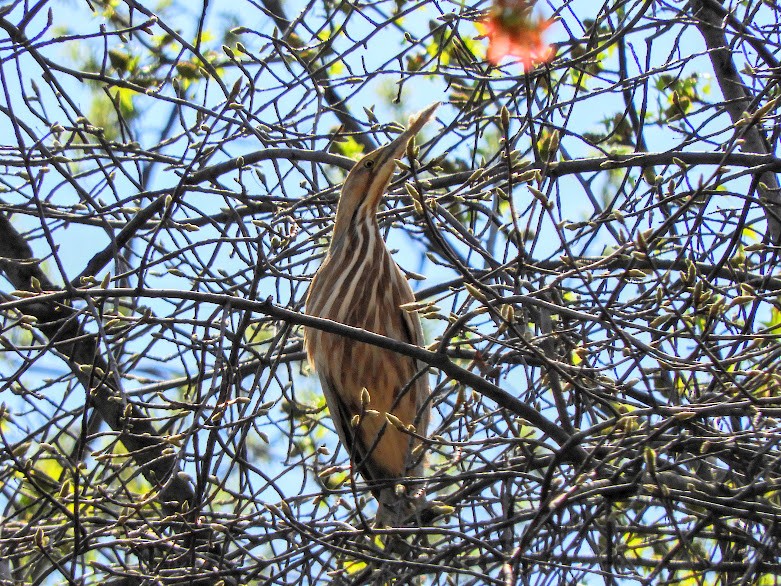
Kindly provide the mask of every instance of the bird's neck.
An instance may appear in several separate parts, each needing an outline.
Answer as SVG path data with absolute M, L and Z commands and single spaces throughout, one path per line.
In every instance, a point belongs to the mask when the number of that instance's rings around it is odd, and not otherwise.
M 338 207 L 334 229 L 328 253 L 332 256 L 351 248 L 353 253 L 360 253 L 360 250 L 354 250 L 355 246 L 360 246 L 357 240 L 374 237 L 381 239 L 376 216 L 376 208 L 369 211 L 365 210 L 365 206 L 360 205 L 356 208 L 349 210 Z

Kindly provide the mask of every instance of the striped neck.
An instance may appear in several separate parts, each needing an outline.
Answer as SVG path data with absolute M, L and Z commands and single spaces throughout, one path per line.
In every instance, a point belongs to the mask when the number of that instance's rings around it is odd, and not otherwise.
M 340 200 L 340 205 L 337 210 L 335 226 L 329 248 L 329 255 L 333 256 L 338 253 L 343 251 L 344 247 L 352 248 L 361 246 L 357 241 L 359 235 L 363 238 L 371 237 L 373 241 L 382 241 L 376 215 L 378 202 L 362 201 L 355 210 L 342 209 Z

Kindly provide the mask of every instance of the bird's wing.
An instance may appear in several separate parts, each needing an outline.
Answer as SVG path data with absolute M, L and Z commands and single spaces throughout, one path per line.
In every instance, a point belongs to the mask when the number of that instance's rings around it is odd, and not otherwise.
M 423 339 L 422 330 L 417 313 L 412 313 L 406 310 L 400 308 L 398 310 L 401 314 L 401 320 L 402 330 L 404 335 L 402 341 L 410 344 L 419 345 L 421 344 Z
M 421 323 L 419 318 L 417 312 L 410 312 L 400 308 L 398 309 L 401 314 L 401 323 L 405 338 L 401 340 L 413 345 L 424 346 L 424 338 Z M 419 402 L 417 409 L 419 410 L 418 425 L 424 435 L 428 426 L 428 411 L 420 401 L 425 401 L 428 396 L 428 379 L 425 374 L 417 379 L 415 383 L 419 388 L 417 395 Z M 415 372 L 425 366 L 417 360 L 413 360 Z
M 321 385 L 332 419 L 341 442 L 350 454 L 353 451 L 356 438 L 351 425 L 351 421 L 353 415 L 348 407 L 341 398 L 333 380 L 328 375 L 320 375 Z
M 354 416 L 360 413 L 360 407 L 348 405 L 342 399 L 342 394 L 338 392 L 335 382 L 329 376 L 320 376 L 321 385 L 336 430 L 343 445 L 358 469 L 367 481 L 373 494 L 377 497 L 378 493 L 371 485 L 377 482 L 387 483 L 387 479 L 394 476 L 380 467 L 369 455 L 369 451 L 363 440 L 356 432 L 352 425 L 352 420 Z

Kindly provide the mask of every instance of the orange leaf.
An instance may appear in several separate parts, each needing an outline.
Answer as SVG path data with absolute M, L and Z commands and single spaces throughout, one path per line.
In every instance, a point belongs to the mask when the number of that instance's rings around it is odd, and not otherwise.
M 486 57 L 493 65 L 497 65 L 504 57 L 515 57 L 523 66 L 524 70 L 528 71 L 537 65 L 552 60 L 555 49 L 542 39 L 543 32 L 551 26 L 552 20 L 541 19 L 534 20 L 531 14 L 534 3 L 527 0 L 497 0 L 488 16 L 479 29 L 484 28 L 489 44 Z

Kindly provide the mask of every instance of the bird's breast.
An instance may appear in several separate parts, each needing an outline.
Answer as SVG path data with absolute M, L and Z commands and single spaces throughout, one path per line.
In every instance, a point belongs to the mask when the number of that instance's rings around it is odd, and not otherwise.
M 329 254 L 311 284 L 307 304 L 307 314 L 352 326 L 408 343 L 420 344 L 419 327 L 413 322 L 418 316 L 409 316 L 398 306 L 413 301 L 414 297 L 404 276 L 391 257 L 378 233 L 373 236 L 358 232 L 353 242 L 345 242 L 336 253 Z M 338 399 L 352 415 L 361 412 L 361 394 L 364 388 L 369 391 L 370 405 L 365 407 L 380 413 L 391 412 L 406 424 L 412 423 L 421 424 L 418 415 L 422 402 L 428 394 L 426 376 L 415 379 L 418 366 L 414 360 L 391 351 L 343 336 L 308 328 L 305 336 L 306 348 L 311 363 L 321 377 L 333 382 L 333 392 L 338 393 Z M 389 471 L 400 472 L 408 450 L 398 448 L 409 441 L 393 428 L 384 432 L 389 435 L 375 447 L 395 464 L 387 467 Z M 366 420 L 361 431 L 369 443 L 386 423 L 382 415 L 376 422 Z
M 362 472 L 369 479 L 395 479 L 411 474 L 420 475 L 423 465 L 420 450 L 412 449 L 420 443 L 411 433 L 410 424 L 414 424 L 419 434 L 426 435 L 429 417 L 429 390 L 425 367 L 413 358 L 353 339 L 357 336 L 334 334 L 311 328 L 305 328 L 305 345 L 310 362 L 316 370 L 337 432 Z M 377 206 L 387 187 L 396 161 L 436 108 L 434 104 L 411 120 L 408 128 L 387 146 L 367 155 L 352 168 L 345 181 L 337 208 L 335 225 L 329 252 L 310 285 L 306 306 L 308 314 L 416 345 L 423 344 L 422 332 L 417 315 L 408 314 L 400 306 L 415 299 L 404 276 L 392 259 L 380 235 L 376 218 Z

